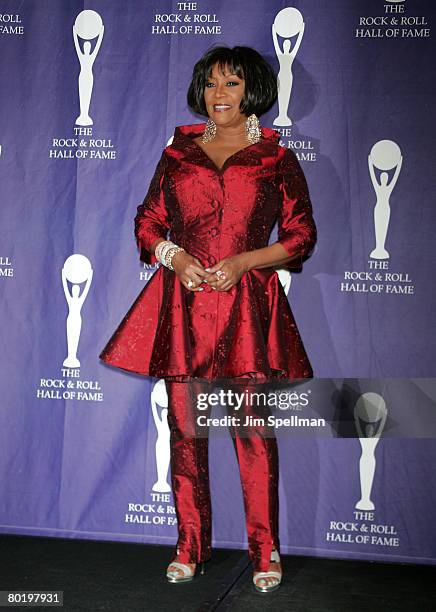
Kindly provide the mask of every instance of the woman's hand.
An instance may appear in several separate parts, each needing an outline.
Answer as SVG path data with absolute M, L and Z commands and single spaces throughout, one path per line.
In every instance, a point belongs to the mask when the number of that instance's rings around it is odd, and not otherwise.
M 172 265 L 176 274 L 186 288 L 192 291 L 201 291 L 205 288 L 200 286 L 204 278 L 208 277 L 209 273 L 205 271 L 204 267 L 198 259 L 185 251 L 177 251 L 172 258 Z M 194 283 L 192 286 L 188 286 L 190 279 Z
M 209 273 L 206 279 L 207 283 L 216 290 L 223 291 L 227 291 L 237 284 L 244 273 L 248 271 L 246 254 L 238 254 L 222 259 L 212 267 L 206 269 Z M 216 271 L 221 271 L 225 275 L 224 277 L 221 273 L 220 276 L 216 275 Z

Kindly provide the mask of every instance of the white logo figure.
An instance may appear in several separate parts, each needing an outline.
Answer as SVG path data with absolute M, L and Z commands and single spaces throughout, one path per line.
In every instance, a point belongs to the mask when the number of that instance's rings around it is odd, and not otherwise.
M 278 106 L 279 112 L 278 116 L 274 119 L 273 124 L 280 126 L 292 126 L 292 121 L 288 115 L 288 110 L 293 82 L 292 65 L 301 43 L 302 38 L 304 33 L 305 25 L 302 14 L 295 8 L 289 7 L 281 10 L 276 16 L 272 28 L 272 36 L 275 50 L 279 63 L 280 67 L 277 79 L 278 91 Z M 283 51 L 280 47 L 277 35 L 287 39 L 283 41 Z M 292 49 L 290 38 L 298 34 L 298 37 Z
M 384 0 L 387 2 L 396 3 L 400 2 L 404 2 L 406 0 Z
M 390 213 L 389 199 L 397 181 L 402 165 L 402 157 L 400 148 L 396 143 L 390 140 L 382 140 L 374 144 L 368 157 L 369 172 L 377 198 L 374 210 L 374 220 L 376 247 L 371 252 L 370 257 L 376 259 L 389 259 L 389 254 L 385 247 L 385 242 L 389 223 Z M 388 183 L 389 176 L 387 171 L 396 167 L 394 174 L 389 184 Z M 382 171 L 379 178 L 380 183 L 375 175 L 374 166 Z
M 282 284 L 286 296 L 287 296 L 289 292 L 292 277 L 290 272 L 286 269 L 281 269 L 281 268 L 276 270 L 278 274 L 280 283 Z
M 167 420 L 168 410 L 168 398 L 164 379 L 160 379 L 154 386 L 151 395 L 151 400 L 152 412 L 158 435 L 155 449 L 157 474 L 158 478 L 152 488 L 153 491 L 164 493 L 172 490 L 167 481 L 167 477 L 170 461 L 170 433 Z M 163 407 L 160 418 L 156 405 Z
M 89 114 L 89 110 L 93 86 L 93 75 L 92 68 L 101 44 L 104 32 L 104 26 L 101 18 L 99 14 L 92 10 L 83 10 L 77 16 L 73 28 L 73 37 L 76 51 L 80 64 L 80 72 L 78 81 L 80 105 L 80 114 L 76 121 L 77 125 L 84 126 L 93 125 L 93 121 Z M 91 54 L 91 44 L 90 40 L 98 36 L 94 49 Z M 82 52 L 78 37 L 85 39 Z
M 387 414 L 387 410 L 384 399 L 378 393 L 368 392 L 360 396 L 356 403 L 354 410 L 355 425 L 358 433 L 362 451 L 359 463 L 361 494 L 361 499 L 356 503 L 355 508 L 359 510 L 374 510 L 374 504 L 371 500 L 371 493 L 374 477 L 376 465 L 375 450 L 385 425 Z
M 93 272 L 90 261 L 84 255 L 78 254 L 73 254 L 67 258 L 62 269 L 62 279 L 63 287 L 69 310 L 66 326 L 67 330 L 67 337 L 68 355 L 62 364 L 66 367 L 73 368 L 80 368 L 80 362 L 77 356 L 77 350 L 81 331 L 82 319 L 80 312 L 89 290 L 93 276 Z M 86 283 L 80 296 L 80 283 Z M 67 281 L 72 282 L 71 295 L 70 293 Z

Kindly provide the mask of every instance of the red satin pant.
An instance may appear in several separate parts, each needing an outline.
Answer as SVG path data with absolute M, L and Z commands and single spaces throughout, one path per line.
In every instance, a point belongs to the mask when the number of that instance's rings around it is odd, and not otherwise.
M 204 381 L 180 382 L 166 380 L 168 399 L 168 422 L 170 430 L 171 468 L 172 487 L 178 524 L 178 537 L 179 561 L 187 563 L 199 563 L 211 557 L 211 504 L 209 484 L 208 447 L 208 430 L 202 426 L 200 436 L 197 421 L 198 414 L 210 415 L 210 408 L 200 412 L 196 405 L 197 394 L 213 392 L 215 383 Z M 265 427 L 253 425 L 247 435 L 247 429 L 242 433 L 240 428 L 229 426 L 230 432 L 237 456 L 242 487 L 248 539 L 248 552 L 255 571 L 268 571 L 272 547 L 280 551 L 278 528 L 278 452 L 276 439 L 270 427 L 265 437 Z M 250 390 L 258 393 L 266 389 L 265 385 L 252 383 L 234 386 L 227 382 L 219 388 L 231 388 L 236 391 Z M 248 415 L 259 416 L 256 407 L 251 405 L 249 401 L 244 401 L 237 414 L 243 419 Z

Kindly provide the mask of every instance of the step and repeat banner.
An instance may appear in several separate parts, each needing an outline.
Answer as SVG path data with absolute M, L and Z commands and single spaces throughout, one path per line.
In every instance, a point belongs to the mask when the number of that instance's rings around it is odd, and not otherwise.
M 318 234 L 316 249 L 300 273 L 279 272 L 316 376 L 276 394 L 274 425 L 280 446 L 280 536 L 282 553 L 425 563 L 436 563 L 434 508 L 436 504 L 436 346 L 435 323 L 436 131 L 434 119 L 436 7 L 426 0 L 294 0 L 233 0 L 182 2 L 159 0 L 25 0 L 0 0 L 0 311 L 1 315 L 0 532 L 8 533 L 169 544 L 176 542 L 177 528 L 169 472 L 168 400 L 164 380 L 133 375 L 104 365 L 97 357 L 129 308 L 157 268 L 140 262 L 133 232 L 133 218 L 146 193 L 163 148 L 172 141 L 175 126 L 205 121 L 187 109 L 186 94 L 195 62 L 214 44 L 254 46 L 272 65 L 280 82 L 279 99 L 260 124 L 280 131 L 280 144 L 295 151 L 308 180 Z M 238 466 L 219 406 L 210 441 L 214 547 L 247 548 Z

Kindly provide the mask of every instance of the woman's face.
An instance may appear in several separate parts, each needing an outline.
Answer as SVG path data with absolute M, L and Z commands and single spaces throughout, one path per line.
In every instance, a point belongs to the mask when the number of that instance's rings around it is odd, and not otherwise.
M 211 74 L 206 82 L 204 93 L 204 98 L 208 115 L 217 125 L 222 126 L 230 125 L 235 126 L 243 122 L 246 118 L 244 114 L 240 112 L 239 107 L 245 91 L 245 80 L 231 73 L 226 65 L 224 68 L 224 76 L 221 72 L 218 64 L 215 64 L 212 68 Z

